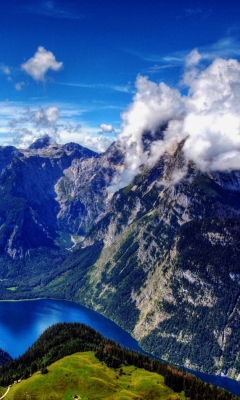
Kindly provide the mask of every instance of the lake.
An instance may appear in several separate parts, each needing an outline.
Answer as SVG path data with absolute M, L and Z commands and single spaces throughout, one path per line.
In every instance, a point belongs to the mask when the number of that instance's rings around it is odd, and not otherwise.
M 113 322 L 100 314 L 81 305 L 65 301 L 45 300 L 31 300 L 27 301 L 0 301 L 0 348 L 6 351 L 14 358 L 24 353 L 36 340 L 45 329 L 54 324 L 60 322 L 80 322 L 90 326 L 102 334 L 106 337 L 114 340 L 120 344 L 135 351 L 144 352 L 139 346 L 136 340 L 132 338 L 130 334 L 125 331 Z M 228 378 L 208 375 L 198 372 L 190 371 L 205 381 L 222 387 L 240 396 L 240 383 Z
M 80 322 L 90 326 L 108 338 L 112 339 L 126 347 L 130 348 L 137 351 L 141 351 L 136 340 L 133 339 L 130 334 L 125 331 L 113 322 L 100 314 L 81 305 L 66 301 L 44 300 L 31 300 L 27 301 L 6 301 L 0 302 L 0 348 L 6 351 L 14 358 L 22 354 L 33 344 L 43 331 L 50 326 L 59 322 Z

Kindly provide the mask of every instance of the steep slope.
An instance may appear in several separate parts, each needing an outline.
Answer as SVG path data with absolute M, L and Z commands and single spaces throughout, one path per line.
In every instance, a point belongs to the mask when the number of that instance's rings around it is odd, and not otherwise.
M 58 213 L 58 222 L 60 229 L 69 231 L 76 235 L 85 235 L 105 212 L 108 196 L 107 188 L 110 184 L 115 172 L 120 169 L 124 159 L 123 155 L 119 146 L 115 143 L 101 156 L 82 159 L 75 158 L 70 167 L 64 171 L 64 176 L 56 183 L 55 190 L 57 194 L 56 199 L 60 205 L 60 209 Z
M 176 182 L 176 177 L 183 166 L 183 158 L 180 144 L 172 154 L 165 154 L 152 169 L 143 171 L 130 186 L 123 189 L 114 195 L 105 215 L 93 228 L 78 252 L 91 253 L 98 242 L 104 242 L 98 261 L 91 260 L 84 268 L 82 261 L 76 261 L 75 268 L 67 268 L 71 264 L 67 259 L 62 265 L 62 270 L 58 278 L 50 284 L 51 294 L 55 291 L 64 295 L 69 299 L 80 302 L 97 310 L 115 321 L 134 335 L 146 349 L 161 357 L 191 368 L 236 377 L 240 374 L 239 354 L 240 325 L 239 318 L 240 272 L 239 259 L 240 221 L 239 172 L 219 174 L 200 173 L 193 164 L 189 163 L 184 177 Z M 62 282 L 68 282 L 71 287 L 69 292 Z

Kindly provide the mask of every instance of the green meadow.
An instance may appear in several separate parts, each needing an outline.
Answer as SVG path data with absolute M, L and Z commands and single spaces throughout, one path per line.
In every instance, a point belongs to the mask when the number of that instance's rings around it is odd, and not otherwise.
M 42 375 L 39 371 L 29 378 L 11 386 L 10 390 L 4 400 L 71 400 L 75 394 L 75 399 L 84 400 L 104 399 L 113 400 L 128 400 L 132 399 L 137 400 L 183 400 L 187 398 L 182 394 L 176 394 L 164 384 L 164 377 L 133 366 L 125 366 L 116 370 L 108 367 L 95 358 L 93 352 L 86 352 L 84 353 L 76 353 L 70 356 L 65 357 L 49 366 L 47 374 Z M 4 393 L 7 390 L 1 387 L 0 394 Z

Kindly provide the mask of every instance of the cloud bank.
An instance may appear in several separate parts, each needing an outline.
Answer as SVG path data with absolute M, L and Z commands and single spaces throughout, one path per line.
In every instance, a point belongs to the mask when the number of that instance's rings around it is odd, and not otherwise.
M 180 82 L 180 88 L 172 88 L 162 82 L 158 84 L 151 81 L 146 77 L 138 76 L 136 82 L 137 91 L 132 103 L 122 115 L 122 129 L 118 137 L 126 154 L 125 158 L 126 170 L 116 179 L 109 191 L 114 191 L 129 184 L 133 178 L 139 173 L 141 164 L 151 167 L 164 152 L 168 151 L 181 140 L 185 139 L 183 150 L 186 160 L 192 160 L 201 171 L 226 171 L 234 169 L 240 169 L 240 63 L 234 59 L 217 58 L 209 65 L 204 67 L 201 63 L 202 58 L 197 50 L 193 50 L 186 58 L 186 68 L 185 73 Z M 148 146 L 144 140 L 147 132 L 155 140 L 149 140 Z M 157 129 L 162 131 L 160 137 L 156 138 L 154 135 Z
M 112 142 L 112 138 L 109 138 L 103 134 L 99 135 L 99 128 L 92 128 L 86 125 L 82 125 L 76 121 L 75 123 L 69 121 L 76 112 L 76 110 L 72 111 L 65 107 L 65 110 L 60 110 L 60 108 L 54 105 L 46 107 L 40 107 L 37 109 L 11 107 L 11 106 L 5 103 L 5 109 L 2 103 L 1 108 L 1 118 L 6 120 L 6 128 L 4 128 L 4 132 L 8 131 L 8 136 L 10 140 L 10 144 L 22 148 L 26 148 L 34 142 L 34 141 L 47 135 L 52 139 L 52 141 L 65 143 L 72 142 L 76 142 L 97 152 L 103 152 L 109 147 Z M 13 112 L 16 114 L 16 118 L 12 119 Z
M 39 81 L 45 81 L 45 76 L 46 74 L 49 70 L 58 71 L 63 67 L 63 62 L 57 62 L 55 57 L 52 52 L 45 50 L 45 48 L 41 46 L 39 46 L 37 51 L 33 57 L 29 59 L 26 63 L 21 64 L 21 69 L 31 76 L 34 80 Z
M 11 136 L 13 144 L 24 148 L 29 146 L 32 142 L 39 138 L 43 136 L 48 135 L 55 141 L 60 140 L 60 129 L 62 126 L 58 124 L 59 116 L 59 111 L 58 107 L 54 106 L 50 106 L 45 108 L 40 108 L 36 110 L 32 110 L 28 108 L 26 108 L 21 117 L 12 119 L 8 124 L 9 128 L 9 136 Z

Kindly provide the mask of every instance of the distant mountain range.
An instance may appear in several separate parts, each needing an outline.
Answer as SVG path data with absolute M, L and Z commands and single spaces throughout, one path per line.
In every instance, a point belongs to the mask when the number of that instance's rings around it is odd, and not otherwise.
M 182 148 L 184 142 L 177 143 L 173 151 L 164 153 L 152 167 L 142 166 L 131 184 L 113 193 L 109 189 L 115 176 L 124 170 L 124 151 L 117 141 L 103 154 L 98 154 L 73 143 L 61 145 L 52 142 L 46 135 L 24 151 L 10 146 L 0 148 L 0 188 L 1 192 L 0 211 L 0 295 L 2 299 L 48 297 L 65 299 L 79 302 L 109 317 L 135 336 L 143 348 L 174 363 L 211 373 L 221 374 L 237 379 L 240 373 L 240 171 L 218 172 L 200 172 L 192 162 L 185 163 Z M 185 174 L 180 173 L 184 164 Z M 145 134 L 146 147 L 149 139 Z

